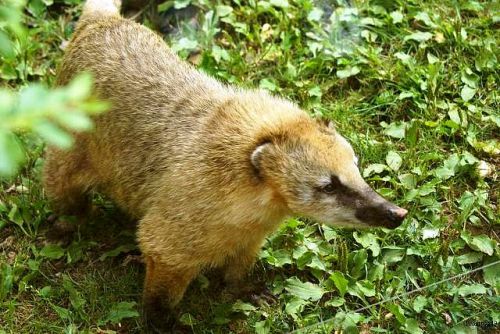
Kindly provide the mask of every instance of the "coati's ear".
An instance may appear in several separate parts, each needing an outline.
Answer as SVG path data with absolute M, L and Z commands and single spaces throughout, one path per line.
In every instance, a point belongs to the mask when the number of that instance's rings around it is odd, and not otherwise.
M 251 163 L 257 173 L 259 173 L 261 169 L 261 165 L 262 157 L 265 153 L 265 152 L 269 150 L 272 144 L 269 142 L 265 142 L 263 143 L 258 145 L 254 150 L 251 155 L 250 160 L 251 158 Z
M 336 133 L 335 125 L 333 121 L 328 119 L 322 118 L 316 118 L 316 120 L 322 132 L 323 132 L 330 135 L 335 135 Z

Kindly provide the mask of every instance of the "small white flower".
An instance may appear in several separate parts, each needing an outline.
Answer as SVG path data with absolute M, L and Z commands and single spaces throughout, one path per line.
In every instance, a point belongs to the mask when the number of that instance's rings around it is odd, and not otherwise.
M 438 237 L 440 233 L 439 229 L 434 229 L 428 228 L 430 229 L 423 229 L 422 234 L 422 236 L 423 240 L 428 239 L 430 239 Z
M 493 171 L 490 165 L 486 162 L 482 160 L 481 160 L 476 167 L 476 170 L 480 178 L 484 178 L 489 176 L 491 175 Z

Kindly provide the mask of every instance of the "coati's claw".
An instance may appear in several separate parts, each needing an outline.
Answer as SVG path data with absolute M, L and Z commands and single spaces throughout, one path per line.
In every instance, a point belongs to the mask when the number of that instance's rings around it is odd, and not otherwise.
M 226 291 L 236 299 L 246 300 L 254 304 L 261 305 L 262 303 L 273 304 L 276 302 L 276 298 L 263 282 L 250 283 L 242 281 L 240 282 L 235 282 L 231 283 L 226 286 Z
M 265 304 L 270 305 L 275 304 L 277 300 L 277 298 L 266 286 L 260 293 L 256 294 L 252 294 L 250 297 L 252 304 L 255 304 L 261 306 Z

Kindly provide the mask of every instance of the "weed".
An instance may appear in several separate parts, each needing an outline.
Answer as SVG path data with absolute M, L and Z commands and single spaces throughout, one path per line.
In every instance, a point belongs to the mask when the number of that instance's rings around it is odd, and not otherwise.
M 290 219 L 268 240 L 251 279 L 263 280 L 276 299 L 272 302 L 263 300 L 257 305 L 231 299 L 213 287 L 214 281 L 204 275 L 193 284 L 181 306 L 181 320 L 196 333 L 283 333 L 333 319 L 310 332 L 329 333 L 334 329 L 349 333 L 457 333 L 492 332 L 499 329 L 500 264 L 374 307 L 370 305 L 499 260 L 498 170 L 499 165 L 498 64 L 498 13 L 494 2 L 468 0 L 414 1 L 234 0 L 177 0 L 160 3 L 156 19 L 142 15 L 143 22 L 157 22 L 179 11 L 190 9 L 177 20 L 166 39 L 181 56 L 220 80 L 248 87 L 259 87 L 294 100 L 314 116 L 331 119 L 356 148 L 364 177 L 382 194 L 411 211 L 403 226 L 393 231 L 383 230 L 355 231 L 335 229 L 299 219 Z M 113 206 L 99 198 L 94 201 L 102 213 L 79 230 L 70 245 L 52 245 L 44 238 L 50 213 L 39 179 L 43 143 L 36 137 L 23 136 L 28 156 L 19 176 L 0 181 L 0 333 L 142 332 L 143 326 L 138 315 L 143 268 L 137 258 L 133 224 L 123 222 Z M 14 61 L 4 61 L 0 66 L 1 86 L 19 88 L 34 81 L 53 82 L 54 70 L 62 55 L 60 44 L 69 38 L 81 6 L 78 0 L 51 1 L 29 0 L 23 20 L 29 27 L 29 42 L 20 46 L 25 51 Z

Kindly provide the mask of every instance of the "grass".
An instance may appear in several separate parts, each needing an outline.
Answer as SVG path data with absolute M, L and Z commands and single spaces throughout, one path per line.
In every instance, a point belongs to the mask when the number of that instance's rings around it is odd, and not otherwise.
M 411 211 L 404 225 L 395 231 L 381 230 L 357 231 L 334 229 L 301 219 L 286 221 L 279 232 L 269 238 L 251 279 L 264 281 L 276 300 L 255 302 L 235 300 L 220 289 L 210 274 L 195 280 L 180 307 L 182 321 L 195 333 L 283 333 L 331 318 L 335 321 L 307 330 L 312 333 L 330 333 L 333 329 L 348 333 L 491 333 L 500 330 L 500 264 L 357 313 L 360 308 L 499 260 L 499 245 L 498 171 L 499 161 L 498 64 L 499 18 L 498 3 L 487 1 L 327 1 L 323 0 L 203 1 L 176 0 L 164 3 L 159 10 L 177 7 L 152 16 L 149 9 L 138 14 L 138 19 L 157 30 L 170 32 L 164 38 L 184 58 L 221 80 L 247 87 L 260 87 L 294 100 L 313 115 L 334 120 L 339 130 L 349 139 L 360 155 L 362 172 L 372 186 L 387 197 Z M 138 333 L 144 330 L 139 316 L 141 287 L 144 271 L 134 239 L 134 226 L 105 199 L 94 198 L 99 209 L 66 245 L 49 244 L 45 235 L 50 229 L 50 211 L 40 183 L 43 144 L 39 138 L 24 133 L 22 137 L 29 157 L 18 176 L 0 182 L 0 333 Z M 32 82 L 53 83 L 56 68 L 62 56 L 61 44 L 69 38 L 81 8 L 80 0 L 50 1 L 30 0 L 23 20 L 29 28 L 29 42 L 21 45 L 16 63 L 3 62 L 0 66 L 1 86 L 18 89 Z

